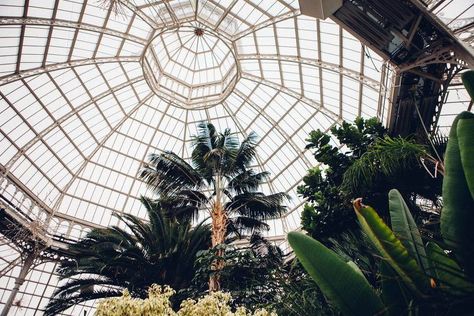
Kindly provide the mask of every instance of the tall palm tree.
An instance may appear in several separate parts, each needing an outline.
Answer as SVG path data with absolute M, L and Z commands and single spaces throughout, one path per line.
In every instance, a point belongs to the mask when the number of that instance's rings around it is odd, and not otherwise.
M 46 315 L 54 315 L 76 304 L 89 300 L 107 297 L 120 296 L 124 289 L 128 289 L 132 296 L 146 298 L 147 290 L 151 284 L 169 285 L 177 291 L 189 287 L 195 272 L 194 263 L 198 251 L 208 249 L 210 233 L 209 226 L 202 223 L 192 228 L 190 221 L 177 221 L 166 217 L 161 203 L 142 197 L 141 201 L 148 212 L 149 222 L 145 222 L 133 215 L 115 215 L 126 225 L 125 230 L 116 226 L 91 230 L 85 238 L 70 246 L 70 250 L 73 255 L 73 259 L 62 262 L 58 270 L 61 280 L 69 279 L 56 290 L 46 309 Z
M 251 233 L 270 229 L 264 221 L 282 215 L 286 209 L 282 204 L 287 197 L 286 193 L 278 193 L 267 195 L 258 191 L 259 186 L 268 178 L 268 172 L 255 172 L 250 167 L 256 156 L 256 136 L 253 132 L 241 142 L 228 128 L 222 133 L 218 133 L 212 123 L 198 123 L 198 135 L 193 137 L 193 149 L 190 164 L 173 152 L 166 152 L 159 154 L 150 154 L 148 163 L 143 168 L 140 176 L 155 192 L 162 200 L 169 201 L 169 207 L 175 217 L 195 218 L 200 210 L 206 210 L 211 219 L 211 237 L 212 247 L 217 247 L 225 242 L 226 237 L 231 235 L 239 237 L 245 233 Z M 211 276 L 209 283 L 209 290 L 215 291 L 220 289 L 219 272 L 225 263 L 221 260 L 215 260 L 213 270 L 217 272 Z

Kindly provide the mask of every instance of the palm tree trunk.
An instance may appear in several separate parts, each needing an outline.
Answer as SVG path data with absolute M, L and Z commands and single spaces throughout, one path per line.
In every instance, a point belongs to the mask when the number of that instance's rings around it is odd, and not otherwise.
M 226 232 L 227 226 L 227 215 L 222 205 L 218 200 L 212 207 L 212 233 L 211 231 L 212 249 L 224 243 L 225 239 Z M 215 291 L 219 291 L 221 287 L 220 282 L 220 272 L 223 268 L 225 263 L 223 259 L 216 259 L 212 264 L 211 269 L 214 273 L 210 276 L 209 283 L 209 291 L 213 292 Z M 218 249 L 216 253 L 217 257 L 222 257 L 224 254 L 224 249 Z

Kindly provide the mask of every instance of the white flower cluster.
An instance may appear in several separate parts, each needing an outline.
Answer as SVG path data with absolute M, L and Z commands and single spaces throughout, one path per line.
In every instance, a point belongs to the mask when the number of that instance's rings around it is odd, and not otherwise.
M 215 292 L 207 295 L 197 301 L 190 299 L 183 301 L 178 312 L 173 311 L 169 299 L 176 291 L 167 286 L 152 285 L 149 290 L 147 299 L 142 299 L 132 298 L 127 290 L 125 290 L 122 297 L 104 299 L 99 302 L 95 315 L 98 316 L 211 316 L 278 316 L 273 312 L 269 312 L 264 309 L 258 309 L 253 312 L 248 310 L 244 307 L 239 307 L 233 312 L 229 304 L 232 298 L 230 294 L 221 292 Z
M 253 312 L 253 313 L 244 307 L 238 307 L 234 313 L 228 303 L 231 301 L 231 295 L 228 293 L 218 292 L 214 292 L 207 295 L 197 301 L 189 299 L 182 302 L 181 307 L 177 314 L 179 316 L 206 316 L 210 315 L 223 316 L 277 316 L 277 314 L 273 312 L 269 312 L 264 309 L 259 309 Z
M 95 316 L 155 316 L 159 315 L 168 316 L 173 316 L 177 314 L 172 310 L 169 298 L 176 292 L 168 286 L 162 287 L 155 284 L 148 289 L 148 299 L 144 299 L 132 298 L 128 290 L 124 290 L 122 297 L 117 297 L 101 300 L 98 304 Z

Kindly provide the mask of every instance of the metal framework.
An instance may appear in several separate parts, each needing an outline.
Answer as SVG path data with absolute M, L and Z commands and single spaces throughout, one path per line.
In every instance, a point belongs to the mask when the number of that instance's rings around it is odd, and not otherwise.
M 216 0 L 180 0 L 174 1 L 120 0 L 121 6 L 117 11 L 99 6 L 95 1 L 60 0 L 22 1 L 0 5 L 0 165 L 1 223 L 10 222 L 21 228 L 41 227 L 33 237 L 16 240 L 4 230 L 0 242 L 0 309 L 10 305 L 10 314 L 40 315 L 57 283 L 54 258 L 64 255 L 68 242 L 79 238 L 92 228 L 116 224 L 113 213 L 128 212 L 146 218 L 137 197 L 150 194 L 136 175 L 150 152 L 173 150 L 189 160 L 191 139 L 198 121 L 209 120 L 220 129 L 229 127 L 243 138 L 254 130 L 260 137 L 256 168 L 272 172 L 265 189 L 270 192 L 286 191 L 292 198 L 288 206 L 289 212 L 280 219 L 271 220 L 267 238 L 285 247 L 285 233 L 299 228 L 303 201 L 295 192 L 308 168 L 317 163 L 305 147 L 308 133 L 316 129 L 327 130 L 344 120 L 353 120 L 356 116 L 377 117 L 386 123 L 392 103 L 390 97 L 394 82 L 392 65 L 331 20 L 322 21 L 301 15 L 297 0 L 259 1 L 233 1 L 227 6 Z M 146 68 L 145 57 L 149 47 L 157 69 L 169 80 L 199 89 L 196 96 L 163 83 L 152 67 Z M 173 31 L 193 28 L 203 29 L 191 36 L 181 36 L 175 41 L 165 41 Z M 94 302 L 70 308 L 66 314 L 78 315 L 91 310 Z M 464 23 L 452 31 L 459 34 L 472 31 L 472 23 Z M 173 93 L 183 96 L 180 102 L 173 100 Z M 38 251 L 31 251 L 31 245 L 39 245 Z M 232 69 L 237 76 L 227 76 Z M 161 84 L 157 89 L 152 80 Z

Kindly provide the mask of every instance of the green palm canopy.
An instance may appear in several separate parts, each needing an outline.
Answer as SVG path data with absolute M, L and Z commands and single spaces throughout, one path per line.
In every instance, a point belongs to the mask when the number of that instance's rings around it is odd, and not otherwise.
M 168 201 L 168 208 L 176 218 L 196 218 L 200 211 L 206 211 L 212 221 L 212 247 L 217 246 L 225 242 L 226 237 L 233 236 L 239 238 L 242 234 L 259 232 L 270 229 L 265 221 L 282 215 L 287 208 L 282 204 L 287 197 L 285 193 L 264 194 L 258 190 L 260 186 L 268 177 L 268 172 L 255 172 L 251 167 L 256 157 L 256 135 L 252 132 L 241 142 L 228 128 L 221 133 L 217 132 L 213 124 L 201 122 L 198 126 L 198 133 L 193 138 L 193 149 L 190 164 L 173 152 L 166 152 L 159 154 L 150 154 L 148 162 L 142 170 L 140 176 L 161 200 Z M 219 282 L 211 278 L 210 285 L 211 290 L 219 289 Z M 216 265 L 216 270 L 220 269 L 224 263 L 220 262 Z
M 146 298 L 148 287 L 153 284 L 169 285 L 176 290 L 185 289 L 190 285 L 195 273 L 194 262 L 198 251 L 208 249 L 210 233 L 209 226 L 202 223 L 192 228 L 190 221 L 178 221 L 166 217 L 161 203 L 142 197 L 142 201 L 148 213 L 149 222 L 144 221 L 133 215 L 116 215 L 126 228 L 121 228 L 117 226 L 92 230 L 85 238 L 69 247 L 73 256 L 71 260 L 63 261 L 58 270 L 61 280 L 67 280 L 55 292 L 46 309 L 46 315 L 54 315 L 74 305 L 89 300 L 122 295 L 123 289 L 128 289 L 132 296 Z

